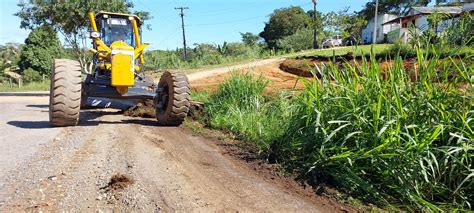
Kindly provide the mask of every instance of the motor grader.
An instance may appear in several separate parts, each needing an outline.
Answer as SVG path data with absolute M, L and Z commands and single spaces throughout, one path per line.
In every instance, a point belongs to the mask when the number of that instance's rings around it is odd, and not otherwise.
M 179 73 L 164 72 L 158 84 L 145 81 L 140 72 L 144 64 L 143 50 L 150 44 L 141 43 L 141 29 L 142 21 L 138 16 L 130 14 L 124 14 L 100 11 L 96 14 L 90 11 L 89 16 L 92 31 L 89 32 L 89 36 L 92 40 L 92 57 L 91 72 L 83 74 L 81 64 L 76 61 L 65 59 L 55 59 L 52 67 L 51 78 L 49 113 L 50 125 L 55 126 L 73 126 L 78 124 L 80 116 L 80 111 L 88 97 L 118 100 L 132 100 L 138 102 L 152 100 L 155 108 L 158 125 L 176 126 L 181 124 L 187 115 L 190 105 L 190 90 L 187 77 L 183 74 Z

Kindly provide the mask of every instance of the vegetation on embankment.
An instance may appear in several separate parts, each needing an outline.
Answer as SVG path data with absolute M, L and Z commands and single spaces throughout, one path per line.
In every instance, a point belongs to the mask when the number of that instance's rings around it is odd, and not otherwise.
M 19 86 L 16 84 L 5 83 L 1 85 L 0 86 L 0 92 L 16 92 L 35 91 L 49 91 L 50 87 L 50 83 L 49 79 L 44 81 L 33 82 L 25 84 L 21 87 L 17 87 Z
M 409 45 L 398 42 L 392 45 L 374 45 L 373 50 L 368 46 L 343 47 L 338 49 L 314 51 L 306 54 L 285 60 L 280 66 L 281 70 L 304 77 L 312 77 L 312 71 L 317 64 L 319 66 L 323 63 L 333 63 L 339 66 L 343 66 L 347 63 L 355 64 L 359 63 L 363 60 L 369 60 L 369 65 L 370 63 L 371 57 L 377 59 L 375 60 L 383 66 L 383 71 L 387 71 L 388 65 L 393 64 L 395 58 L 400 55 L 403 60 L 405 69 L 411 72 L 416 72 L 417 60 L 417 56 L 416 49 Z M 444 46 L 441 48 L 434 48 L 433 46 L 425 47 L 423 50 L 425 59 L 438 58 L 442 59 L 451 57 L 458 61 L 461 57 L 468 66 L 473 65 L 474 48 L 468 45 L 456 46 L 450 46 Z M 329 55 L 332 50 L 333 54 Z
M 338 47 L 331 49 L 323 49 L 311 51 L 307 53 L 305 53 L 302 57 L 320 56 L 321 57 L 332 57 L 333 55 L 337 56 L 341 56 L 346 55 L 350 52 L 352 52 L 354 56 L 365 55 L 366 55 L 370 54 L 373 50 L 374 54 L 378 54 L 386 51 L 390 49 L 393 45 L 391 44 L 376 44 L 374 45 L 368 45 L 350 46 Z
M 269 82 L 249 75 L 236 75 L 221 85 L 216 94 L 196 94 L 206 105 L 202 121 L 211 127 L 231 132 L 242 140 L 254 142 L 256 150 L 261 157 L 272 163 L 279 163 L 289 172 L 313 185 L 330 184 L 353 196 L 384 207 L 391 206 L 412 210 L 470 209 L 474 202 L 474 168 L 474 123 L 472 71 L 463 61 L 454 63 L 451 58 L 429 60 L 418 51 L 420 79 L 412 83 L 408 72 L 404 69 L 400 56 L 383 77 L 378 61 L 372 60 L 370 67 L 365 60 L 358 64 L 347 64 L 343 69 L 328 65 L 316 70 L 322 78 L 318 80 L 305 80 L 306 88 L 300 93 L 283 92 L 270 96 L 263 96 L 263 90 Z M 441 68 L 447 72 L 438 72 Z

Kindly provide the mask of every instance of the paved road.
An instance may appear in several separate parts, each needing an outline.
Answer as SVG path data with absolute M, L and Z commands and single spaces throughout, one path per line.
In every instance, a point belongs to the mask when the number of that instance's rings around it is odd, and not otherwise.
M 4 183 L 5 174 L 16 168 L 30 158 L 41 146 L 46 144 L 54 138 L 60 131 L 59 129 L 49 129 L 45 132 L 44 128 L 48 128 L 48 94 L 44 93 L 0 93 L 0 139 L 1 145 L 0 154 L 1 158 L 0 165 L 0 190 Z
M 189 130 L 178 127 L 158 127 L 153 119 L 138 119 L 125 117 L 113 110 L 95 110 L 82 112 L 80 125 L 76 127 L 58 128 L 50 128 L 48 124 L 48 95 L 43 93 L 21 94 L 0 94 L 0 172 L 0 212 L 25 211 L 148 211 L 261 211 L 294 212 L 341 211 L 340 206 L 325 198 L 313 196 L 290 181 L 282 180 L 257 170 L 245 162 L 228 154 L 228 147 L 222 142 L 196 135 Z

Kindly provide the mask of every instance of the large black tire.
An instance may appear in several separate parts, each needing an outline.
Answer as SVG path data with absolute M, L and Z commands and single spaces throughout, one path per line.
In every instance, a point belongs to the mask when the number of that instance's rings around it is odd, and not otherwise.
M 188 113 L 190 106 L 190 90 L 188 80 L 184 74 L 180 73 L 175 73 L 165 72 L 161 77 L 158 86 L 157 96 L 155 97 L 156 115 L 159 124 L 165 126 L 178 126 L 182 124 Z
M 55 59 L 53 65 L 51 75 L 50 98 L 49 113 L 50 125 L 55 127 L 74 126 L 78 124 L 80 112 L 81 100 L 81 91 L 82 87 L 81 68 L 79 62 L 66 59 Z

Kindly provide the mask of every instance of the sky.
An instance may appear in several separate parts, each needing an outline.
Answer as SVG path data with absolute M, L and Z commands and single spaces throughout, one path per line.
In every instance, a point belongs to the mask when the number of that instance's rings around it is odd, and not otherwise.
M 178 47 L 182 47 L 182 40 L 181 21 L 178 11 L 173 8 L 183 6 L 189 7 L 184 16 L 187 44 L 192 47 L 196 43 L 208 43 L 221 44 L 225 41 L 230 42 L 236 42 L 241 40 L 240 32 L 251 32 L 257 34 L 262 31 L 269 15 L 276 9 L 291 6 L 300 6 L 306 11 L 312 9 L 313 6 L 311 0 L 195 0 L 128 0 L 133 2 L 135 6 L 133 10 L 141 10 L 150 12 L 153 19 L 147 20 L 145 24 L 151 24 L 151 30 L 143 28 L 143 42 L 147 42 L 151 44 L 150 49 L 174 49 Z M 9 42 L 23 43 L 29 32 L 19 28 L 20 24 L 20 19 L 12 14 L 19 10 L 17 4 L 20 0 L 0 0 L 0 45 Z M 332 11 L 338 11 L 346 7 L 350 7 L 350 11 L 360 11 L 369 0 L 319 0 L 317 6 L 317 10 L 324 13 Z

